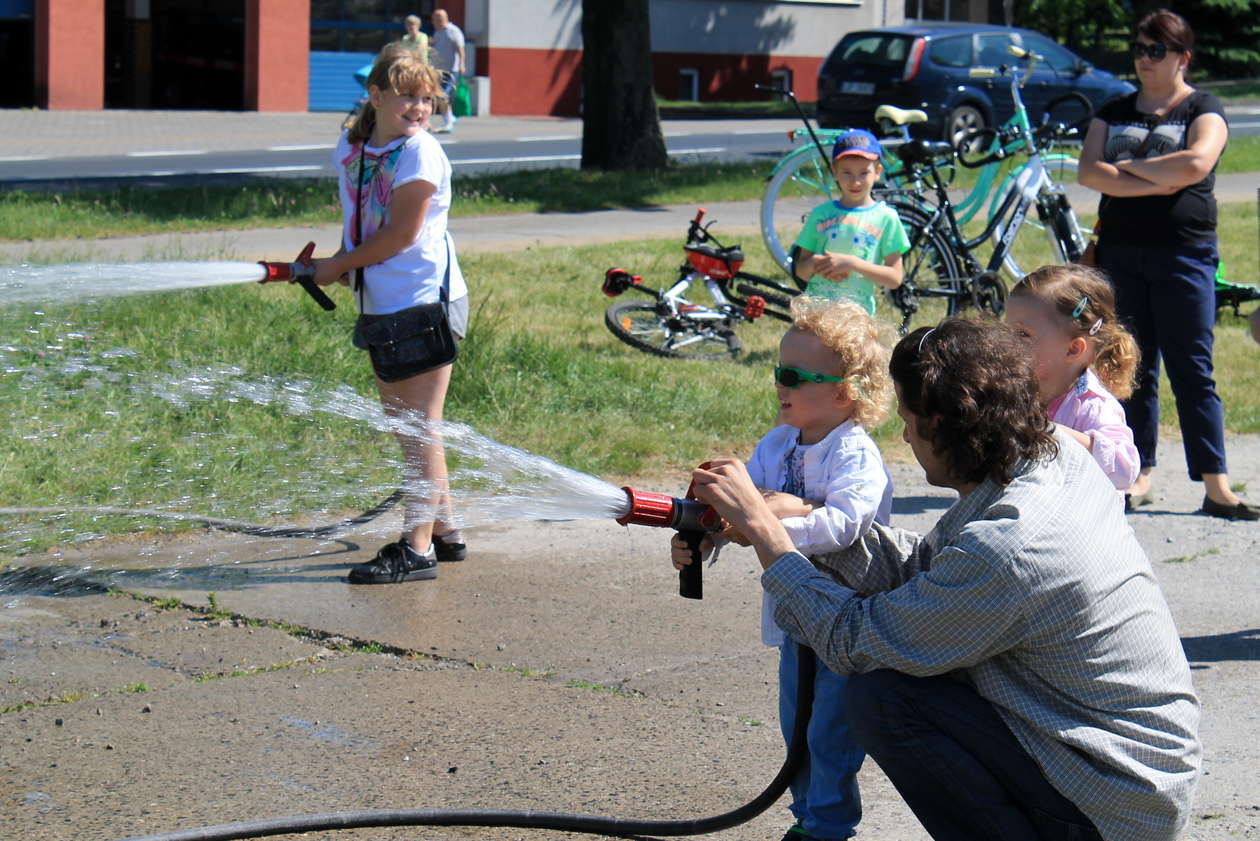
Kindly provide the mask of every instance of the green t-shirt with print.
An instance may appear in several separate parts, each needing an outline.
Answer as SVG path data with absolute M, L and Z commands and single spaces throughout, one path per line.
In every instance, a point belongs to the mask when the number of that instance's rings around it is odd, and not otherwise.
M 909 248 L 909 241 L 901 221 L 894 210 L 882 201 L 866 207 L 854 208 L 844 206 L 834 200 L 818 206 L 809 214 L 795 245 L 814 254 L 832 253 L 849 255 L 882 265 L 887 255 L 906 252 Z M 845 298 L 855 301 L 874 316 L 876 305 L 877 285 L 859 273 L 854 271 L 841 281 L 833 281 L 816 275 L 809 280 L 804 294 L 833 299 Z

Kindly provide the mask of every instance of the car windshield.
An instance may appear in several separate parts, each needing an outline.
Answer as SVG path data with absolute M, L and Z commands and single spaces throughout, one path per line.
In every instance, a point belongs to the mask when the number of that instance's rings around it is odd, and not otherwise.
M 845 37 L 832 53 L 827 62 L 828 69 L 838 69 L 841 65 L 859 63 L 867 66 L 899 71 L 904 67 L 912 40 L 908 36 L 883 33 L 854 33 Z

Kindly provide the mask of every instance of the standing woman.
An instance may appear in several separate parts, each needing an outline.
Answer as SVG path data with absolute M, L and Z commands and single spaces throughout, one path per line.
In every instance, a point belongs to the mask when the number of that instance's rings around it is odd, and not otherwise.
M 399 540 L 385 545 L 373 560 L 354 566 L 348 575 L 351 583 L 388 583 L 437 577 L 436 561 L 462 561 L 466 550 L 451 513 L 443 444 L 438 430 L 459 340 L 466 332 L 468 312 L 467 290 L 447 228 L 451 166 L 439 143 L 425 129 L 441 90 L 437 71 L 408 49 L 386 47 L 376 59 L 367 82 L 369 97 L 341 135 L 334 154 L 343 209 L 343 245 L 334 257 L 316 260 L 316 284 L 352 281 L 360 312 L 353 343 L 369 352 L 385 414 L 404 421 L 395 432 L 404 453 L 404 530 Z
M 1131 47 L 1140 87 L 1136 93 L 1103 107 L 1092 120 L 1082 153 L 1078 181 L 1100 192 L 1098 262 L 1116 289 L 1118 319 L 1132 330 L 1141 352 L 1135 393 L 1123 404 L 1141 459 L 1140 476 L 1127 495 L 1132 508 L 1151 501 L 1151 471 L 1156 462 L 1159 419 L 1159 364 L 1163 357 L 1177 406 L 1190 478 L 1205 483 L 1202 513 L 1227 519 L 1260 520 L 1260 511 L 1242 502 L 1231 490 L 1226 468 L 1223 409 L 1213 378 L 1214 277 L 1218 262 L 1214 172 L 1229 135 L 1222 105 L 1214 95 L 1192 88 L 1185 79 L 1194 44 L 1193 30 L 1181 16 L 1161 8 L 1138 22 Z

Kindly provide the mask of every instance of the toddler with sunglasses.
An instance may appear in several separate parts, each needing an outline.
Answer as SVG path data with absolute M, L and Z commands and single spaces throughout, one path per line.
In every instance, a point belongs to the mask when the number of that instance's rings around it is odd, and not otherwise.
M 883 420 L 891 395 L 887 353 L 877 322 L 856 303 L 800 296 L 792 304 L 793 325 L 780 342 L 779 365 L 774 369 L 778 406 L 776 425 L 757 445 L 747 467 L 754 483 L 760 488 L 800 552 L 810 557 L 846 548 L 865 533 L 875 521 L 888 524 L 893 487 L 877 447 L 862 426 Z M 862 814 L 856 776 L 865 755 L 847 725 L 843 701 L 846 678 L 831 671 L 820 660 L 817 664 L 812 711 L 808 727 L 808 759 L 791 783 L 795 824 L 784 837 L 786 841 L 851 838 Z M 762 641 L 780 647 L 780 723 L 785 741 L 790 741 L 795 719 L 798 662 L 797 645 L 773 622 L 774 603 L 763 594 Z M 748 544 L 742 535 L 729 529 L 717 538 Z M 702 558 L 713 547 L 712 542 L 701 546 Z

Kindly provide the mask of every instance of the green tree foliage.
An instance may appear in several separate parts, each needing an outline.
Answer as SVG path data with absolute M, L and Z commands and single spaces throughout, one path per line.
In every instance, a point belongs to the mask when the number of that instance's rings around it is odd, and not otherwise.
M 1143 0 L 1008 0 L 1002 5 L 1012 24 L 1041 31 L 1090 60 L 1109 69 L 1131 72 L 1133 67 L 1124 50 L 1133 26 L 1142 15 L 1159 8 L 1170 8 L 1187 19 L 1196 33 L 1196 53 L 1194 67 L 1200 77 L 1217 78 L 1236 78 L 1260 75 L 1260 0 L 1186 0 L 1174 3 Z

